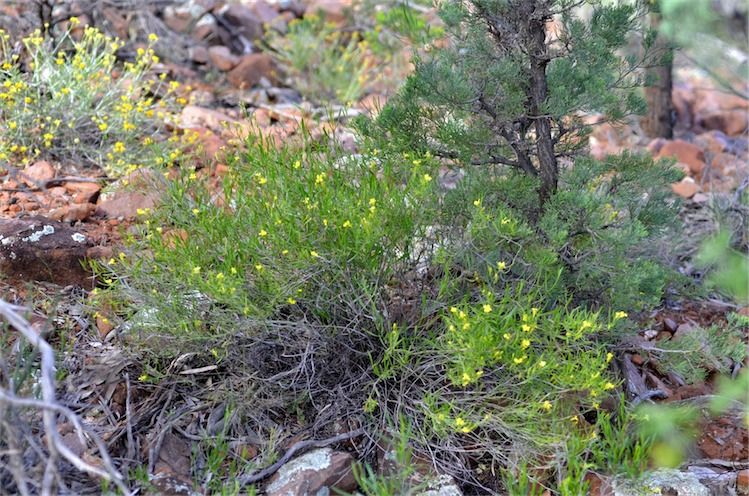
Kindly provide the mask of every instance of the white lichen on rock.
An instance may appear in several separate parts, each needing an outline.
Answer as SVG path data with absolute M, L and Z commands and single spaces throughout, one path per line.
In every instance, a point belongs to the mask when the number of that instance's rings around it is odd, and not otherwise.
M 287 463 L 279 470 L 277 479 L 267 487 L 266 492 L 271 493 L 278 491 L 282 489 L 289 484 L 303 473 L 309 471 L 314 472 L 327 469 L 331 465 L 332 459 L 332 450 L 329 448 L 324 448 L 311 451 Z
M 83 234 L 79 233 L 75 233 L 71 236 L 73 240 L 79 243 L 82 243 L 86 241 L 86 237 Z
M 54 227 L 50 225 L 44 225 L 42 229 L 33 233 L 27 237 L 23 238 L 23 241 L 34 243 L 39 241 L 43 236 L 53 234 L 55 231 Z M 33 230 L 33 224 L 32 227 Z

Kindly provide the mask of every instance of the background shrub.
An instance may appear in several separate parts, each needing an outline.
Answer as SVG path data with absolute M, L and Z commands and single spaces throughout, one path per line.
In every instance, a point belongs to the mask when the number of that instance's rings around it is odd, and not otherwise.
M 118 65 L 116 55 L 121 43 L 91 27 L 86 27 L 79 41 L 74 39 L 69 29 L 58 40 L 44 39 L 38 30 L 22 40 L 27 56 L 24 60 L 12 50 L 8 33 L 0 33 L 0 115 L 3 121 L 0 127 L 0 158 L 22 164 L 41 157 L 98 165 L 114 177 L 142 167 L 163 165 L 178 158 L 180 154 L 175 137 L 168 142 L 160 139 L 177 105 L 186 102 L 177 95 L 178 83 L 150 77 L 152 67 L 159 60 L 151 48 L 138 49 L 136 61 Z M 77 25 L 77 19 L 71 18 L 71 26 Z

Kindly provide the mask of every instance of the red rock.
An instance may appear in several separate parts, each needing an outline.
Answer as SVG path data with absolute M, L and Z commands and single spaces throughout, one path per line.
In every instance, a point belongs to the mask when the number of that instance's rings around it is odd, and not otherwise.
M 703 129 L 714 130 L 719 130 L 730 136 L 736 136 L 742 134 L 747 128 L 749 124 L 748 118 L 749 114 L 744 110 L 727 110 L 723 111 L 716 111 L 697 115 L 696 124 Z
M 39 187 L 43 186 L 45 182 L 54 178 L 56 173 L 54 168 L 48 161 L 40 160 L 29 166 L 23 170 L 23 175 L 29 179 L 24 179 L 29 186 L 35 187 Z
M 697 146 L 691 143 L 679 139 L 666 142 L 654 157 L 658 159 L 665 158 L 674 158 L 679 162 L 686 164 L 693 175 L 698 176 L 700 175 L 705 165 L 705 157 L 703 151 Z
M 671 185 L 673 192 L 683 198 L 688 199 L 694 196 L 699 191 L 699 187 L 692 178 L 687 177 L 683 179 L 679 182 Z
M 203 137 L 206 130 L 216 131 L 220 131 L 229 125 L 236 124 L 239 122 L 220 111 L 193 105 L 186 105 L 183 109 L 180 115 L 179 126 L 184 129 L 189 129 L 197 132 Z
M 655 138 L 648 144 L 646 148 L 652 155 L 656 155 L 660 150 L 668 141 L 664 138 Z
M 109 23 L 111 27 L 116 33 L 119 38 L 123 39 L 127 39 L 129 34 L 129 26 L 130 24 L 129 19 L 122 15 L 122 11 L 113 7 L 107 7 L 102 9 L 102 14 Z
M 271 24 L 274 20 L 280 16 L 280 13 L 272 6 L 264 0 L 258 0 L 250 7 L 254 15 L 260 20 L 262 24 Z
M 217 33 L 219 29 L 217 20 L 213 15 L 207 14 L 200 18 L 193 28 L 190 36 L 195 40 L 200 42 L 213 40 L 219 37 Z
M 214 176 L 218 177 L 222 177 L 226 176 L 230 170 L 228 166 L 224 164 L 217 164 L 214 169 Z
M 586 481 L 589 483 L 588 490 L 588 496 L 605 496 L 602 490 L 604 484 L 602 478 L 598 474 L 591 472 L 587 472 L 584 477 L 584 481 Z
M 218 10 L 218 14 L 231 24 L 239 28 L 238 33 L 244 36 L 250 41 L 260 39 L 263 34 L 262 22 L 248 6 L 241 4 L 229 4 Z
M 221 45 L 213 46 L 208 49 L 210 61 L 216 68 L 222 71 L 229 71 L 235 67 L 240 61 L 239 57 L 231 53 L 231 51 L 228 47 Z
M 53 187 L 47 188 L 46 192 L 50 195 L 54 197 L 59 198 L 64 197 L 66 194 L 66 190 L 64 187 L 60 186 L 55 186 Z
M 54 209 L 55 210 L 50 211 L 48 215 L 50 219 L 63 222 L 73 222 L 82 221 L 89 217 L 90 214 L 94 211 L 96 207 L 89 203 L 84 204 L 72 204 Z
M 706 152 L 714 154 L 721 153 L 727 149 L 729 142 L 729 138 L 721 131 L 713 130 L 697 135 L 694 140 L 694 143 Z
M 5 277 L 27 281 L 47 281 L 62 285 L 72 284 L 87 287 L 92 287 L 91 273 L 81 264 L 91 243 L 87 236 L 64 224 L 42 217 L 28 219 L 0 219 L 0 271 Z
M 703 204 L 707 202 L 709 199 L 708 195 L 701 193 L 697 193 L 692 197 L 692 201 L 699 204 Z
M 113 257 L 114 251 L 112 247 L 110 246 L 97 245 L 91 247 L 86 250 L 86 258 L 91 259 L 95 259 L 100 260 L 102 259 L 107 260 Z
M 272 79 L 273 73 L 273 67 L 272 58 L 267 54 L 263 53 L 244 55 L 238 65 L 227 74 L 227 79 L 233 86 L 243 89 L 248 89 L 256 85 L 263 77 Z
M 199 64 L 204 64 L 208 63 L 209 59 L 209 53 L 207 48 L 203 46 L 199 45 L 192 46 L 189 51 L 189 55 L 191 60 Z
M 114 325 L 110 317 L 106 315 L 97 315 L 96 320 L 96 325 L 99 332 L 101 338 L 104 338 L 114 329 Z
M 723 131 L 731 137 L 741 133 L 747 129 L 749 105 L 749 101 L 740 97 L 722 91 L 710 89 L 696 89 L 694 93 L 694 124 L 704 129 L 715 129 Z
M 173 30 L 182 33 L 189 31 L 195 24 L 199 20 L 207 13 L 209 9 L 203 6 L 201 2 L 192 1 L 177 5 L 169 5 L 164 8 L 163 15 L 164 23 Z
M 338 24 L 344 23 L 346 20 L 346 12 L 351 9 L 351 2 L 346 0 L 313 0 L 307 4 L 307 13 L 320 15 L 328 21 Z
M 94 182 L 69 182 L 65 184 L 65 190 L 70 194 L 74 196 L 76 203 L 95 203 L 101 191 L 101 185 Z
M 718 110 L 749 110 L 749 101 L 743 98 L 721 90 L 715 89 L 708 88 L 704 89 L 698 89 L 694 91 L 694 110 L 695 114 L 700 114 Z
M 737 472 L 736 485 L 736 491 L 738 496 L 749 496 L 749 469 L 744 469 Z
M 666 318 L 663 322 L 663 330 L 670 332 L 671 334 L 675 333 L 678 328 L 678 324 L 672 319 L 670 318 Z

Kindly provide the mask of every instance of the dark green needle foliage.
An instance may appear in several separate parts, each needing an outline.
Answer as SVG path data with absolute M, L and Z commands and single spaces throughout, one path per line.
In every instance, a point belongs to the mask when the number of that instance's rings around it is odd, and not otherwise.
M 533 229 L 532 244 L 544 246 L 546 263 L 551 250 L 552 269 L 560 269 L 567 286 L 581 299 L 635 308 L 658 297 L 663 286 L 664 272 L 647 259 L 643 246 L 654 246 L 653 239 L 674 223 L 675 212 L 668 185 L 680 176 L 666 164 L 654 164 L 650 159 L 629 154 L 600 161 L 584 156 L 592 121 L 620 122 L 645 110 L 641 96 L 642 62 L 647 59 L 652 34 L 636 31 L 646 10 L 637 4 L 541 0 L 474 0 L 442 2 L 440 13 L 449 35 L 443 44 L 417 59 L 415 72 L 375 120 L 361 120 L 361 131 L 384 147 L 430 153 L 452 167 L 465 169 L 467 176 L 450 195 L 466 200 L 466 188 L 472 188 L 473 194 L 492 198 L 485 207 L 510 208 Z M 644 56 L 624 56 L 633 40 L 643 40 Z

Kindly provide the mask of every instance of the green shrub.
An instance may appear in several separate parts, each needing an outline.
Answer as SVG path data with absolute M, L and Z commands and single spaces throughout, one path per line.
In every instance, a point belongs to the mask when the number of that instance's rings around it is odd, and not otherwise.
M 551 21 L 557 3 L 472 1 L 469 6 L 461 2 L 442 2 L 440 12 L 450 35 L 447 45 L 416 60 L 416 71 L 374 120 L 359 119 L 359 129 L 378 146 L 392 150 L 410 150 L 439 157 L 454 170 L 465 170 L 467 176 L 445 202 L 461 202 L 452 210 L 458 218 L 444 223 L 468 225 L 466 243 L 481 244 L 481 256 L 519 258 L 524 272 L 552 278 L 560 269 L 564 286 L 577 302 L 635 309 L 658 302 L 668 274 L 652 260 L 654 242 L 676 223 L 676 209 L 668 185 L 679 178 L 678 171 L 640 156 L 626 155 L 596 161 L 581 155 L 590 129 L 579 116 L 583 113 L 601 112 L 602 118 L 615 121 L 644 108 L 636 92 L 636 60 L 622 59 L 616 53 L 636 24 L 638 11 L 630 5 L 597 5 L 589 21 L 580 20 L 567 10 L 560 20 L 558 41 L 546 35 L 545 22 Z M 471 236 L 472 224 L 488 223 L 475 213 L 466 217 L 466 204 L 481 199 L 488 219 L 511 218 L 513 232 L 508 224 L 483 231 L 484 240 Z M 470 261 L 463 261 L 468 270 L 475 270 Z
M 455 231 L 449 257 L 466 272 L 476 272 L 485 281 L 512 281 L 523 280 L 542 285 L 547 299 L 573 297 L 574 302 L 621 310 L 639 309 L 658 302 L 668 278 L 668 270 L 654 261 L 652 244 L 667 233 L 674 220 L 676 204 L 670 201 L 668 184 L 677 173 L 644 157 L 623 155 L 602 161 L 580 158 L 572 169 L 562 172 L 558 191 L 550 197 L 540 218 L 536 217 L 535 181 L 524 174 L 511 171 L 466 169 L 464 178 L 445 198 L 443 225 L 466 226 Z M 499 275 L 494 264 L 505 263 L 509 268 Z
M 745 339 L 746 332 L 749 327 L 749 318 L 736 314 L 729 314 L 726 326 L 713 325 L 707 328 L 697 327 L 693 329 L 682 331 L 672 339 L 660 342 L 658 346 L 660 357 L 658 361 L 658 365 L 664 373 L 675 372 L 689 384 L 703 382 L 711 371 L 726 375 L 730 373 L 734 365 L 743 363 L 747 355 Z
M 473 443 L 472 458 L 486 466 L 505 462 L 510 453 L 523 453 L 530 465 L 565 448 L 571 432 L 586 436 L 582 412 L 595 412 L 617 386 L 607 367 L 613 356 L 601 344 L 627 316 L 623 311 L 592 310 L 577 306 L 559 281 L 559 267 L 527 271 L 526 261 L 486 250 L 485 243 L 501 231 L 519 239 L 533 233 L 507 209 L 503 215 L 488 196 L 464 206 L 467 224 L 444 225 L 438 206 L 448 201 L 439 187 L 435 157 L 365 150 L 358 156 L 344 158 L 309 147 L 276 149 L 261 140 L 248 143 L 247 150 L 228 158 L 229 172 L 217 194 L 189 172 L 171 185 L 163 206 L 142 216 L 141 232 L 131 240 L 126 254 L 100 267 L 104 281 L 131 303 L 131 339 L 144 354 L 166 359 L 177 350 L 197 352 L 198 362 L 226 367 L 244 380 L 222 385 L 221 398 L 233 398 L 242 416 L 244 405 L 252 405 L 252 414 L 243 425 L 263 430 L 257 419 L 267 416 L 280 423 L 278 411 L 304 425 L 319 421 L 322 405 L 333 404 L 343 417 L 355 416 L 376 431 L 397 421 L 404 407 L 413 426 L 412 446 L 417 453 L 434 452 L 441 467 L 460 477 L 472 478 L 470 466 L 453 457 L 450 445 Z M 470 273 L 461 267 L 462 260 L 476 260 Z
M 159 143 L 159 135 L 164 132 L 178 103 L 187 103 L 175 94 L 179 84 L 149 77 L 153 64 L 159 60 L 150 48 L 139 49 L 135 63 L 126 62 L 120 69 L 114 53 L 121 47 L 121 43 L 88 26 L 77 41 L 68 29 L 55 41 L 43 38 L 39 30 L 21 41 L 29 55 L 25 67 L 19 55 L 13 51 L 8 33 L 0 33 L 0 112 L 3 122 L 0 126 L 0 159 L 23 164 L 38 158 L 75 161 L 101 166 L 110 176 L 118 176 L 141 167 L 165 165 L 181 156 L 176 137 Z M 71 18 L 71 29 L 77 25 L 77 19 Z
M 410 265 L 413 246 L 426 229 L 435 183 L 432 161 L 413 158 L 406 169 L 399 164 L 403 157 L 386 158 L 374 154 L 336 161 L 325 154 L 273 149 L 273 145 L 259 140 L 227 160 L 230 170 L 221 187 L 220 202 L 211 199 L 212 192 L 190 172 L 170 186 L 164 207 L 144 217 L 142 237 L 136 243 L 135 251 L 146 250 L 148 258 L 128 268 L 134 288 L 161 288 L 153 303 L 164 305 L 163 295 L 182 295 L 197 292 L 231 312 L 262 320 L 281 313 L 293 316 L 309 310 L 318 321 L 329 324 L 352 321 L 363 315 L 370 315 L 381 302 L 373 293 L 381 290 L 402 268 Z M 342 299 L 347 292 L 359 295 L 352 299 Z
M 288 72 L 293 86 L 307 99 L 317 102 L 335 101 L 348 105 L 358 100 L 368 88 L 378 81 L 379 73 L 368 47 L 369 43 L 361 38 L 359 32 L 346 33 L 317 14 L 310 14 L 299 20 L 295 20 L 289 23 L 289 32 L 283 35 L 269 31 L 267 42 Z

